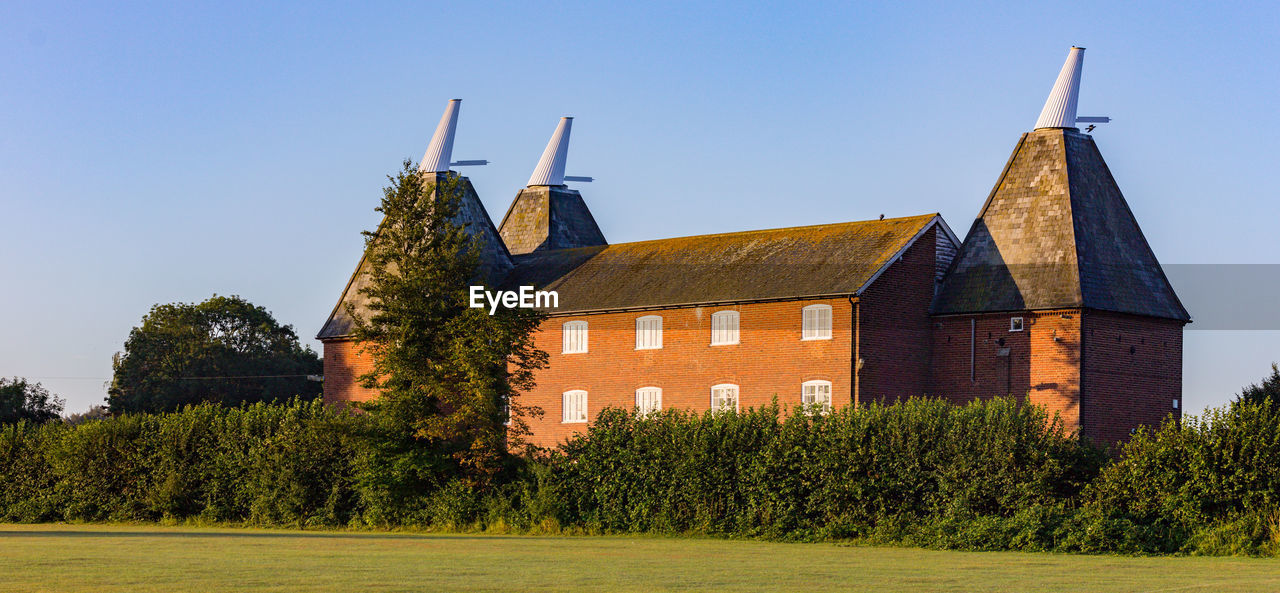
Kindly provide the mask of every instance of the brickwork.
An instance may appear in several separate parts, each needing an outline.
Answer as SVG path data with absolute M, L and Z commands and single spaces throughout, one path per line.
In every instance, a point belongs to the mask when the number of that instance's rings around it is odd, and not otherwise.
M 1088 310 L 1084 316 L 1085 346 L 1083 396 L 1083 414 L 1084 434 L 1098 442 L 1109 443 L 1126 440 L 1131 429 L 1140 425 L 1157 425 L 1169 414 L 1181 419 L 1182 363 L 1182 339 L 1183 325 L 1180 321 Z M 1173 407 L 1173 401 L 1178 400 L 1178 410 Z
M 933 318 L 932 347 L 928 394 L 960 403 L 985 398 L 1010 395 L 1043 407 L 1051 414 L 1058 413 L 1068 431 L 1078 431 L 1080 427 L 1080 338 L 1081 316 L 1079 309 L 997 314 L 942 316 Z M 1012 318 L 1023 318 L 1022 331 L 1011 331 Z
M 532 443 L 551 447 L 587 427 L 585 423 L 562 423 L 562 394 L 568 390 L 588 391 L 588 416 L 594 418 L 604 407 L 634 408 L 636 390 L 642 387 L 662 388 L 662 407 L 704 411 L 710 408 L 711 386 L 724 383 L 738 384 L 740 409 L 766 405 L 776 396 L 781 405 L 799 405 L 802 382 L 812 380 L 831 381 L 833 406 L 843 406 L 851 403 L 852 307 L 847 299 L 753 303 L 721 307 L 700 307 L 559 317 L 550 318 L 536 336 L 536 346 L 550 354 L 549 368 L 538 373 L 536 388 L 520 396 L 523 404 L 541 407 L 545 415 L 530 421 Z M 802 340 L 802 308 L 815 303 L 832 306 L 832 338 L 828 340 Z M 711 314 L 724 310 L 739 311 L 740 338 L 737 345 L 711 345 Z M 662 349 L 636 350 L 636 318 L 659 314 L 663 319 Z M 562 354 L 562 324 L 576 320 L 588 321 L 588 353 Z
M 562 395 L 566 390 L 587 390 L 591 418 L 606 406 L 632 408 L 637 388 L 661 387 L 663 408 L 709 410 L 711 385 L 738 384 L 741 409 L 766 405 L 776 396 L 785 407 L 800 404 L 803 381 L 830 380 L 835 407 L 854 402 L 887 401 L 920 394 L 943 397 L 957 403 L 1010 394 L 1060 415 L 1066 428 L 1105 444 L 1125 440 L 1134 426 L 1157 424 L 1174 409 L 1172 401 L 1181 397 L 1182 322 L 1080 309 L 928 317 L 935 279 L 935 229 L 930 230 L 881 275 L 861 297 L 746 303 L 721 307 L 688 307 L 549 318 L 536 337 L 538 347 L 550 354 L 550 368 L 539 372 L 537 388 L 521 396 L 524 404 L 541 407 L 545 415 L 530 421 L 533 443 L 551 446 L 586 428 L 586 423 L 562 423 Z M 325 340 L 325 402 L 338 405 L 375 398 L 377 392 L 359 387 L 355 378 L 371 369 L 372 361 L 350 340 Z M 832 339 L 801 340 L 803 307 L 816 303 L 832 306 Z M 739 311 L 740 341 L 735 345 L 710 346 L 711 314 L 721 310 Z M 635 319 L 648 314 L 663 317 L 663 348 L 654 350 L 636 350 Z M 571 320 L 588 320 L 589 352 L 563 355 L 561 326 Z M 854 385 L 855 348 L 864 360 Z M 1011 332 L 1011 318 L 1022 318 L 1022 330 Z
M 1102 444 L 1126 441 L 1133 427 L 1158 424 L 1170 413 L 1180 419 L 1180 409 L 1174 410 L 1173 401 L 1181 399 L 1182 321 L 1089 310 L 1067 310 L 935 317 L 934 322 L 932 364 L 930 370 L 929 393 L 958 403 L 1010 393 L 1061 415 L 1066 427 Z M 1009 324 L 1012 317 L 1024 318 L 1024 331 L 1011 333 Z M 976 339 L 971 370 L 970 357 L 971 320 Z M 1002 349 L 1008 349 L 1008 356 L 999 355 Z
M 661 387 L 663 406 L 702 411 L 710 409 L 710 387 L 723 383 L 738 384 L 741 409 L 769 404 L 775 396 L 784 407 L 801 403 L 801 383 L 812 380 L 831 381 L 833 406 L 840 407 L 853 403 L 854 327 L 856 306 L 862 335 L 860 393 L 863 401 L 884 401 L 924 393 L 929 361 L 929 307 L 933 292 L 937 227 L 929 230 L 877 279 L 862 297 L 745 303 L 720 307 L 688 307 L 549 318 L 535 337 L 537 346 L 550 354 L 549 368 L 538 373 L 536 389 L 520 396 L 523 404 L 541 407 L 545 415 L 530 421 L 534 444 L 553 445 L 585 428 L 586 424 L 562 423 L 563 392 L 579 389 L 588 391 L 588 412 L 592 418 L 605 406 L 633 408 L 636 390 L 642 387 Z M 333 404 L 375 398 L 377 393 L 359 387 L 354 379 L 371 368 L 372 361 L 350 341 L 325 341 L 325 401 Z M 802 308 L 818 303 L 832 307 L 832 339 L 802 340 Z M 739 344 L 711 346 L 711 314 L 725 309 L 739 312 Z M 636 318 L 654 314 L 663 317 L 663 347 L 655 350 L 636 350 Z M 588 320 L 588 353 L 562 354 L 562 324 L 575 320 Z
M 802 382 L 821 379 L 832 382 L 832 402 L 837 408 L 853 403 L 852 380 L 855 306 L 861 308 L 861 354 L 865 361 L 859 385 L 862 401 L 893 399 L 923 393 L 928 364 L 928 310 L 933 291 L 935 241 L 932 228 L 877 280 L 856 304 L 848 298 L 749 303 L 725 307 L 697 307 L 550 318 L 537 337 L 538 347 L 550 354 L 549 368 L 538 374 L 538 387 L 523 396 L 523 403 L 543 408 L 544 416 L 530 422 L 533 443 L 551 446 L 586 428 L 586 424 L 562 422 L 563 392 L 580 389 L 589 393 L 589 414 L 592 418 L 605 406 L 633 408 L 637 388 L 662 387 L 663 407 L 704 411 L 710 408 L 710 387 L 723 383 L 739 384 L 739 404 L 742 409 L 768 404 L 775 396 L 784 407 L 800 404 Z M 832 338 L 828 340 L 802 340 L 802 308 L 816 303 L 832 307 Z M 738 345 L 711 346 L 711 314 L 721 310 L 739 311 L 740 340 Z M 663 347 L 659 350 L 635 350 L 635 319 L 647 315 L 663 316 Z M 589 322 L 589 353 L 562 354 L 561 326 L 576 319 Z
M 372 357 L 359 351 L 357 343 L 351 340 L 325 340 L 323 344 L 324 366 L 324 384 L 323 399 L 326 404 L 344 406 L 351 402 L 366 401 L 377 397 L 377 391 L 361 387 L 357 382 L 358 377 L 372 370 L 373 362 Z
M 925 394 L 927 384 L 930 350 L 930 320 L 928 313 L 934 292 L 937 243 L 934 236 L 940 230 L 936 226 L 929 230 L 872 284 L 859 299 L 860 329 L 859 351 L 863 364 L 858 376 L 859 401 L 886 401 Z

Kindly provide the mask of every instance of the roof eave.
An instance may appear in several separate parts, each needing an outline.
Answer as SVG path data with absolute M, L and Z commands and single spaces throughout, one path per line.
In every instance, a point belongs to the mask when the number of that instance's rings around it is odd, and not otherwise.
M 740 299 L 703 301 L 668 304 L 660 304 L 640 306 L 558 311 L 544 311 L 548 317 L 558 317 L 612 313 L 705 307 L 772 302 L 783 302 L 809 300 L 827 300 L 853 297 L 856 303 L 860 296 L 857 292 L 842 292 L 805 295 Z

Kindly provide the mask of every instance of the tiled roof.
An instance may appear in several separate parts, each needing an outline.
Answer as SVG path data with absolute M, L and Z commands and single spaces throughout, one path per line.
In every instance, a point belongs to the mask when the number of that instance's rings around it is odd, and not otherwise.
M 581 248 L 541 251 L 513 257 L 516 267 L 503 284 L 508 289 L 529 285 L 559 293 L 558 313 L 628 309 L 710 303 L 858 294 L 878 273 L 940 217 L 932 214 L 912 217 L 686 237 Z
M 1190 317 L 1169 284 L 1091 136 L 1067 129 L 1044 129 L 1024 134 L 989 198 L 961 246 L 934 302 L 934 314 L 949 314 L 1081 307 L 1188 321 Z
M 579 192 L 562 186 L 531 186 L 519 191 L 498 228 L 502 239 L 512 254 L 523 254 L 528 252 L 608 244 Z

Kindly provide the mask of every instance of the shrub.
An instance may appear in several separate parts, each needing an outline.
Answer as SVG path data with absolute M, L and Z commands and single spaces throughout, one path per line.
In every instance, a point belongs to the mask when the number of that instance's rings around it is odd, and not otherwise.
M 1087 493 L 1093 516 L 1131 523 L 1154 535 L 1144 538 L 1140 550 L 1150 552 L 1197 551 L 1199 544 L 1218 551 L 1237 548 L 1224 542 L 1225 534 L 1251 530 L 1249 550 L 1260 551 L 1267 511 L 1280 505 L 1280 466 L 1273 461 L 1280 458 L 1280 410 L 1268 400 L 1257 402 L 1241 401 L 1208 412 L 1202 417 L 1188 417 L 1180 424 L 1170 420 L 1154 430 L 1141 429 L 1122 450 L 1120 459 L 1106 468 Z
M 785 414 L 775 405 L 736 414 L 695 413 L 671 410 L 641 420 L 623 410 L 604 410 L 587 434 L 565 445 L 554 461 L 571 523 L 598 525 L 612 531 L 687 531 L 805 539 L 881 535 L 880 524 L 916 526 L 928 517 L 989 517 L 1008 519 L 1029 508 L 1054 505 L 1077 496 L 1106 460 L 1101 452 L 1065 435 L 1060 424 L 1047 418 L 1042 410 L 1003 399 L 954 406 L 939 400 L 913 399 L 893 405 L 870 404 L 825 415 Z
M 1245 513 L 1205 526 L 1193 532 L 1183 547 L 1185 551 L 1200 555 L 1229 555 L 1280 556 L 1280 511 L 1265 509 Z
M 7 521 L 32 522 L 47 521 L 59 518 L 60 501 L 55 498 L 55 480 L 50 465 L 48 452 L 68 429 L 59 423 L 37 424 L 24 421 L 0 426 L 0 520 Z
M 214 404 L 191 405 L 173 413 L 127 415 L 73 426 L 56 423 L 38 426 L 23 422 L 0 428 L 0 519 L 20 521 L 67 520 L 80 521 L 186 519 L 249 522 L 273 525 L 341 525 L 357 514 L 353 460 L 358 458 L 355 431 L 362 419 L 338 413 L 318 402 L 293 401 L 287 404 L 253 404 L 231 409 Z

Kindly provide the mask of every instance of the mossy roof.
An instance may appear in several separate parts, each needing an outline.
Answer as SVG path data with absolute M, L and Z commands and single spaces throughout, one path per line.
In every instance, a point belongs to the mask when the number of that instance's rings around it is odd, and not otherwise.
M 636 309 L 717 303 L 857 295 L 898 255 L 935 222 L 941 220 L 937 213 L 910 217 L 695 236 L 538 252 L 514 256 L 515 268 L 502 284 L 507 290 L 526 285 L 558 292 L 559 304 L 554 313 Z

